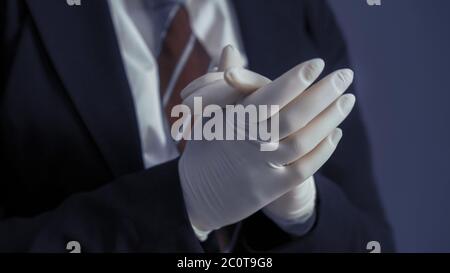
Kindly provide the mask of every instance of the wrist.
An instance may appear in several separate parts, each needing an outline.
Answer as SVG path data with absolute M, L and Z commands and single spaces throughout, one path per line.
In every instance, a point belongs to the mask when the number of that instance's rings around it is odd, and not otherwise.
M 263 211 L 267 216 L 276 222 L 291 223 L 305 223 L 314 215 L 316 200 L 316 190 L 314 178 L 311 177 L 289 192 L 279 198 L 264 208 Z
M 187 215 L 188 220 L 197 238 L 202 242 L 206 241 L 211 231 L 206 231 L 202 229 L 197 227 L 192 218 L 192 212 L 193 208 L 189 204 L 193 201 L 192 198 L 193 198 L 191 194 L 192 190 L 193 189 L 188 186 L 190 185 L 185 173 L 184 158 L 182 157 L 179 162 L 178 168 L 179 170 L 179 176 L 183 195 L 185 207 Z
M 191 223 L 191 225 L 195 234 L 199 241 L 203 242 L 207 240 L 209 235 L 212 232 L 210 231 L 203 231 L 197 228 Z

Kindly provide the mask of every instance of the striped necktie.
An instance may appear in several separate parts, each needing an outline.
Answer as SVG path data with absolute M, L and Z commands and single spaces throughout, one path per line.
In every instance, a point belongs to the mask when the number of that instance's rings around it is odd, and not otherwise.
M 192 31 L 188 12 L 184 6 L 180 5 L 177 9 L 163 39 L 161 50 L 158 60 L 160 83 L 160 91 L 164 109 L 171 126 L 177 119 L 170 116 L 172 108 L 182 102 L 180 94 L 183 89 L 191 82 L 207 72 L 211 62 L 211 58 L 196 37 Z

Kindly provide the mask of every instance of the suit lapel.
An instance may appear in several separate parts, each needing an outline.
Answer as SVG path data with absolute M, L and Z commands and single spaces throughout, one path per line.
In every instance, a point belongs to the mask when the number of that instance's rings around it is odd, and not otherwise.
M 82 6 L 69 6 L 65 0 L 53 1 L 27 0 L 28 6 L 52 62 L 80 115 L 114 175 L 117 176 L 142 169 L 142 160 L 140 152 L 140 143 L 134 106 L 116 39 L 107 1 L 82 1 Z

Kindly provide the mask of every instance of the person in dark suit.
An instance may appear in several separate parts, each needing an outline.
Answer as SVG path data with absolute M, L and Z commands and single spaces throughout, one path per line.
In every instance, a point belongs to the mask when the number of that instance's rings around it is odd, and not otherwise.
M 158 117 L 165 107 L 174 103 L 169 96 L 165 104 L 167 89 L 181 89 L 195 76 L 202 76 L 201 71 L 184 79 L 185 71 L 180 72 L 180 79 L 173 80 L 174 62 L 167 53 L 174 47 L 159 38 L 161 33 L 171 33 L 170 19 L 179 20 L 169 5 L 154 4 L 161 1 L 141 1 L 141 6 L 134 6 L 119 0 L 101 1 L 80 1 L 80 5 L 68 5 L 66 1 L 6 0 L 0 4 L 1 63 L 0 116 L 0 165 L 2 176 L 0 183 L 0 252 L 65 252 L 67 242 L 76 240 L 86 252 L 198 252 L 219 250 L 214 231 L 204 243 L 194 231 L 187 212 L 178 170 L 179 161 L 177 150 L 160 135 L 163 125 Z M 369 241 L 379 241 L 383 251 L 394 251 L 390 228 L 379 200 L 371 167 L 369 142 L 357 107 L 341 126 L 346 134 L 332 157 L 314 176 L 316 191 L 313 220 L 301 235 L 293 234 L 282 228 L 266 214 L 260 211 L 241 221 L 233 231 L 231 251 L 242 252 L 262 251 L 281 252 L 364 252 Z M 205 21 L 192 21 L 192 31 L 198 39 L 192 41 L 193 53 L 186 61 L 185 70 L 194 71 L 194 67 L 217 65 L 218 53 L 214 50 L 230 42 L 244 52 L 248 68 L 271 79 L 275 79 L 300 62 L 319 56 L 326 61 L 326 73 L 349 66 L 345 42 L 325 0 L 281 1 L 229 1 L 228 11 L 187 2 L 191 20 L 207 13 L 219 23 L 203 29 Z M 162 90 L 163 108 L 153 94 L 141 90 Z M 209 38 L 211 32 L 241 34 Z M 179 6 L 179 1 L 166 1 Z

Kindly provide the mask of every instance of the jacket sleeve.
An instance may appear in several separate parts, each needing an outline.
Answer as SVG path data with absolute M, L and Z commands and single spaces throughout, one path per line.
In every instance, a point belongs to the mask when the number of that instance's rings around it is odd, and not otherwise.
M 344 136 L 335 153 L 315 177 L 317 190 L 316 223 L 310 232 L 301 238 L 294 238 L 278 230 L 263 215 L 258 214 L 249 221 L 245 222 L 243 226 L 246 245 L 258 250 L 264 250 L 290 252 L 370 252 L 365 248 L 370 241 L 376 241 L 380 243 L 382 252 L 394 252 L 394 246 L 390 228 L 379 198 L 373 174 L 369 143 L 359 109 L 357 105 L 353 112 L 341 126 Z M 307 18 L 306 29 L 321 57 L 325 60 L 327 66 L 323 76 L 339 68 L 351 67 L 347 52 L 346 44 L 333 14 L 325 0 L 304 0 L 300 10 L 306 14 L 302 16 Z M 254 231 L 264 222 L 268 228 L 263 234 Z M 352 87 L 348 92 L 358 95 Z
M 120 178 L 93 192 L 74 195 L 61 204 L 58 208 L 33 218 L 23 219 L 8 219 L 0 220 L 0 252 L 68 252 L 65 247 L 69 241 L 78 241 L 83 252 L 197 252 L 202 250 L 200 245 L 192 230 L 186 213 L 177 171 L 177 160 L 169 163 L 135 174 Z

